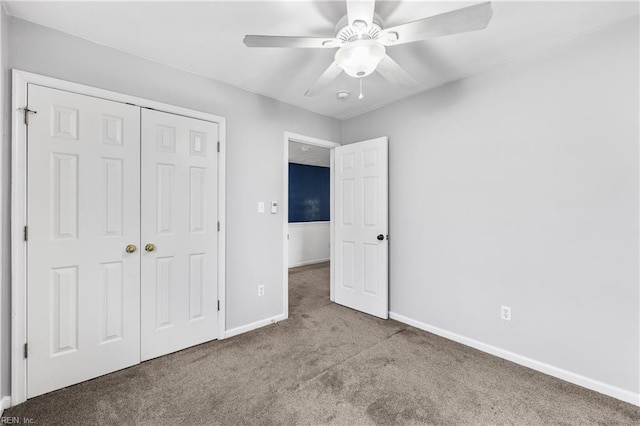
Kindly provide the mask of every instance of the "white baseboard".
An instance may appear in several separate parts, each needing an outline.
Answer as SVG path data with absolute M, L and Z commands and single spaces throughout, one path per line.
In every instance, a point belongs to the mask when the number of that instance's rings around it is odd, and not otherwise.
M 457 334 L 404 316 L 393 312 L 389 312 L 390 318 L 417 328 L 465 345 L 538 371 L 563 380 L 635 405 L 640 407 L 640 394 L 613 386 L 597 380 L 593 379 L 532 359 L 494 346 Z
M 330 258 L 325 258 L 321 259 L 318 259 L 300 262 L 297 262 L 289 265 L 289 268 L 291 268 L 309 265 L 313 264 L 322 263 L 330 261 Z
M 225 338 L 233 337 L 234 336 L 254 330 L 268 325 L 273 324 L 286 319 L 285 314 L 281 314 L 276 316 L 258 321 L 242 326 L 227 330 L 225 334 Z
M 1 417 L 5 409 L 7 409 L 11 407 L 11 399 L 9 396 L 5 396 L 0 399 L 0 417 Z

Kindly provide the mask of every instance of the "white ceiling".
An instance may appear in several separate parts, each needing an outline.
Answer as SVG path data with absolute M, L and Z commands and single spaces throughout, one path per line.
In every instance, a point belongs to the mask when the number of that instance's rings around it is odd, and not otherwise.
M 364 79 L 364 100 L 357 100 L 358 81 L 343 74 L 322 94 L 311 99 L 303 94 L 333 60 L 334 49 L 246 48 L 242 41 L 245 34 L 333 36 L 335 24 L 346 12 L 344 1 L 247 1 L 202 2 L 7 2 L 7 10 L 11 15 L 229 84 L 316 112 L 342 119 L 351 117 L 475 73 L 638 14 L 638 2 L 493 2 L 494 16 L 486 30 L 391 47 L 387 52 L 419 81 L 419 86 L 409 92 L 396 89 L 376 73 Z M 477 3 L 475 2 L 405 1 L 377 2 L 376 10 L 388 27 Z M 341 89 L 349 90 L 352 95 L 347 101 L 337 101 L 336 92 Z
M 290 141 L 289 144 L 289 162 L 293 163 L 326 167 L 330 167 L 330 149 L 298 142 Z

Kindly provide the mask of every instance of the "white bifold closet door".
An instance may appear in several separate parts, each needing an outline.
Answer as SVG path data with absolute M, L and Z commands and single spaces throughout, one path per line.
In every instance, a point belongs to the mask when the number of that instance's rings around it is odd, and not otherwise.
M 28 88 L 28 106 L 37 114 L 31 114 L 28 127 L 27 250 L 27 394 L 29 398 L 133 365 L 145 360 L 218 338 L 217 281 L 218 209 L 217 124 L 30 84 Z
M 31 114 L 28 130 L 28 315 L 27 397 L 35 396 L 136 364 L 140 361 L 140 252 L 127 253 L 126 245 L 138 244 L 140 225 L 140 111 L 138 107 L 32 85 L 28 86 L 28 106 L 38 114 Z
M 142 286 L 142 339 L 141 348 L 143 361 L 217 338 L 217 248 L 218 232 L 217 225 L 217 124 L 209 122 L 147 109 L 142 109 L 142 252 L 141 256 Z

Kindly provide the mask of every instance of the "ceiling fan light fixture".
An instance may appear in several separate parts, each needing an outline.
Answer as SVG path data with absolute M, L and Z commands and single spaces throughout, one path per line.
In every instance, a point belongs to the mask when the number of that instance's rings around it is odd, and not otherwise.
M 386 28 L 380 16 L 375 13 L 376 0 L 346 0 L 347 12 L 337 23 L 335 29 L 335 37 L 312 37 L 249 35 L 245 36 L 244 44 L 249 47 L 333 48 L 338 48 L 335 59 L 305 93 L 307 97 L 317 96 L 344 72 L 350 77 L 362 79 L 375 71 L 397 88 L 407 90 L 417 87 L 418 82 L 386 53 L 386 46 L 392 46 L 485 29 L 493 16 L 493 10 L 489 1 L 434 15 Z M 359 99 L 363 97 L 361 89 Z
M 335 55 L 335 61 L 349 76 L 357 78 L 362 78 L 372 73 L 380 62 L 385 57 L 386 51 L 385 47 L 380 43 L 374 40 L 360 39 L 362 40 L 356 40 L 345 45 L 338 50 Z

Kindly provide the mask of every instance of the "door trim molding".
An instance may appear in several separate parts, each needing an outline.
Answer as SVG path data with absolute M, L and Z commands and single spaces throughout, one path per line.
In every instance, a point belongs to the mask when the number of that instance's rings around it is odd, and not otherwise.
M 225 338 L 226 298 L 226 252 L 225 182 L 226 170 L 226 121 L 224 117 L 158 102 L 45 76 L 14 69 L 12 73 L 11 156 L 11 265 L 12 269 L 11 286 L 12 294 L 11 299 L 11 404 L 16 405 L 27 400 L 27 362 L 23 355 L 23 346 L 27 340 L 27 246 L 23 236 L 27 215 L 26 169 L 27 159 L 26 142 L 27 134 L 23 119 L 23 113 L 18 109 L 27 105 L 27 85 L 33 84 L 122 103 L 128 103 L 169 113 L 217 123 L 219 132 L 220 151 L 218 157 L 218 218 L 221 224 L 218 239 L 218 299 L 221 304 L 218 313 L 218 339 Z
M 289 318 L 288 305 L 288 295 L 289 283 L 288 277 L 289 261 L 288 254 L 289 250 L 288 237 L 288 203 L 289 183 L 288 174 L 289 152 L 289 142 L 292 141 L 326 148 L 330 149 L 330 219 L 330 259 L 333 259 L 333 220 L 334 214 L 333 209 L 334 205 L 333 201 L 334 167 L 334 153 L 332 149 L 342 144 L 335 142 L 285 131 L 283 141 L 283 151 L 284 155 L 283 172 L 283 187 L 281 207 L 282 207 L 283 216 L 283 319 Z M 333 301 L 333 261 L 330 264 L 330 300 Z

